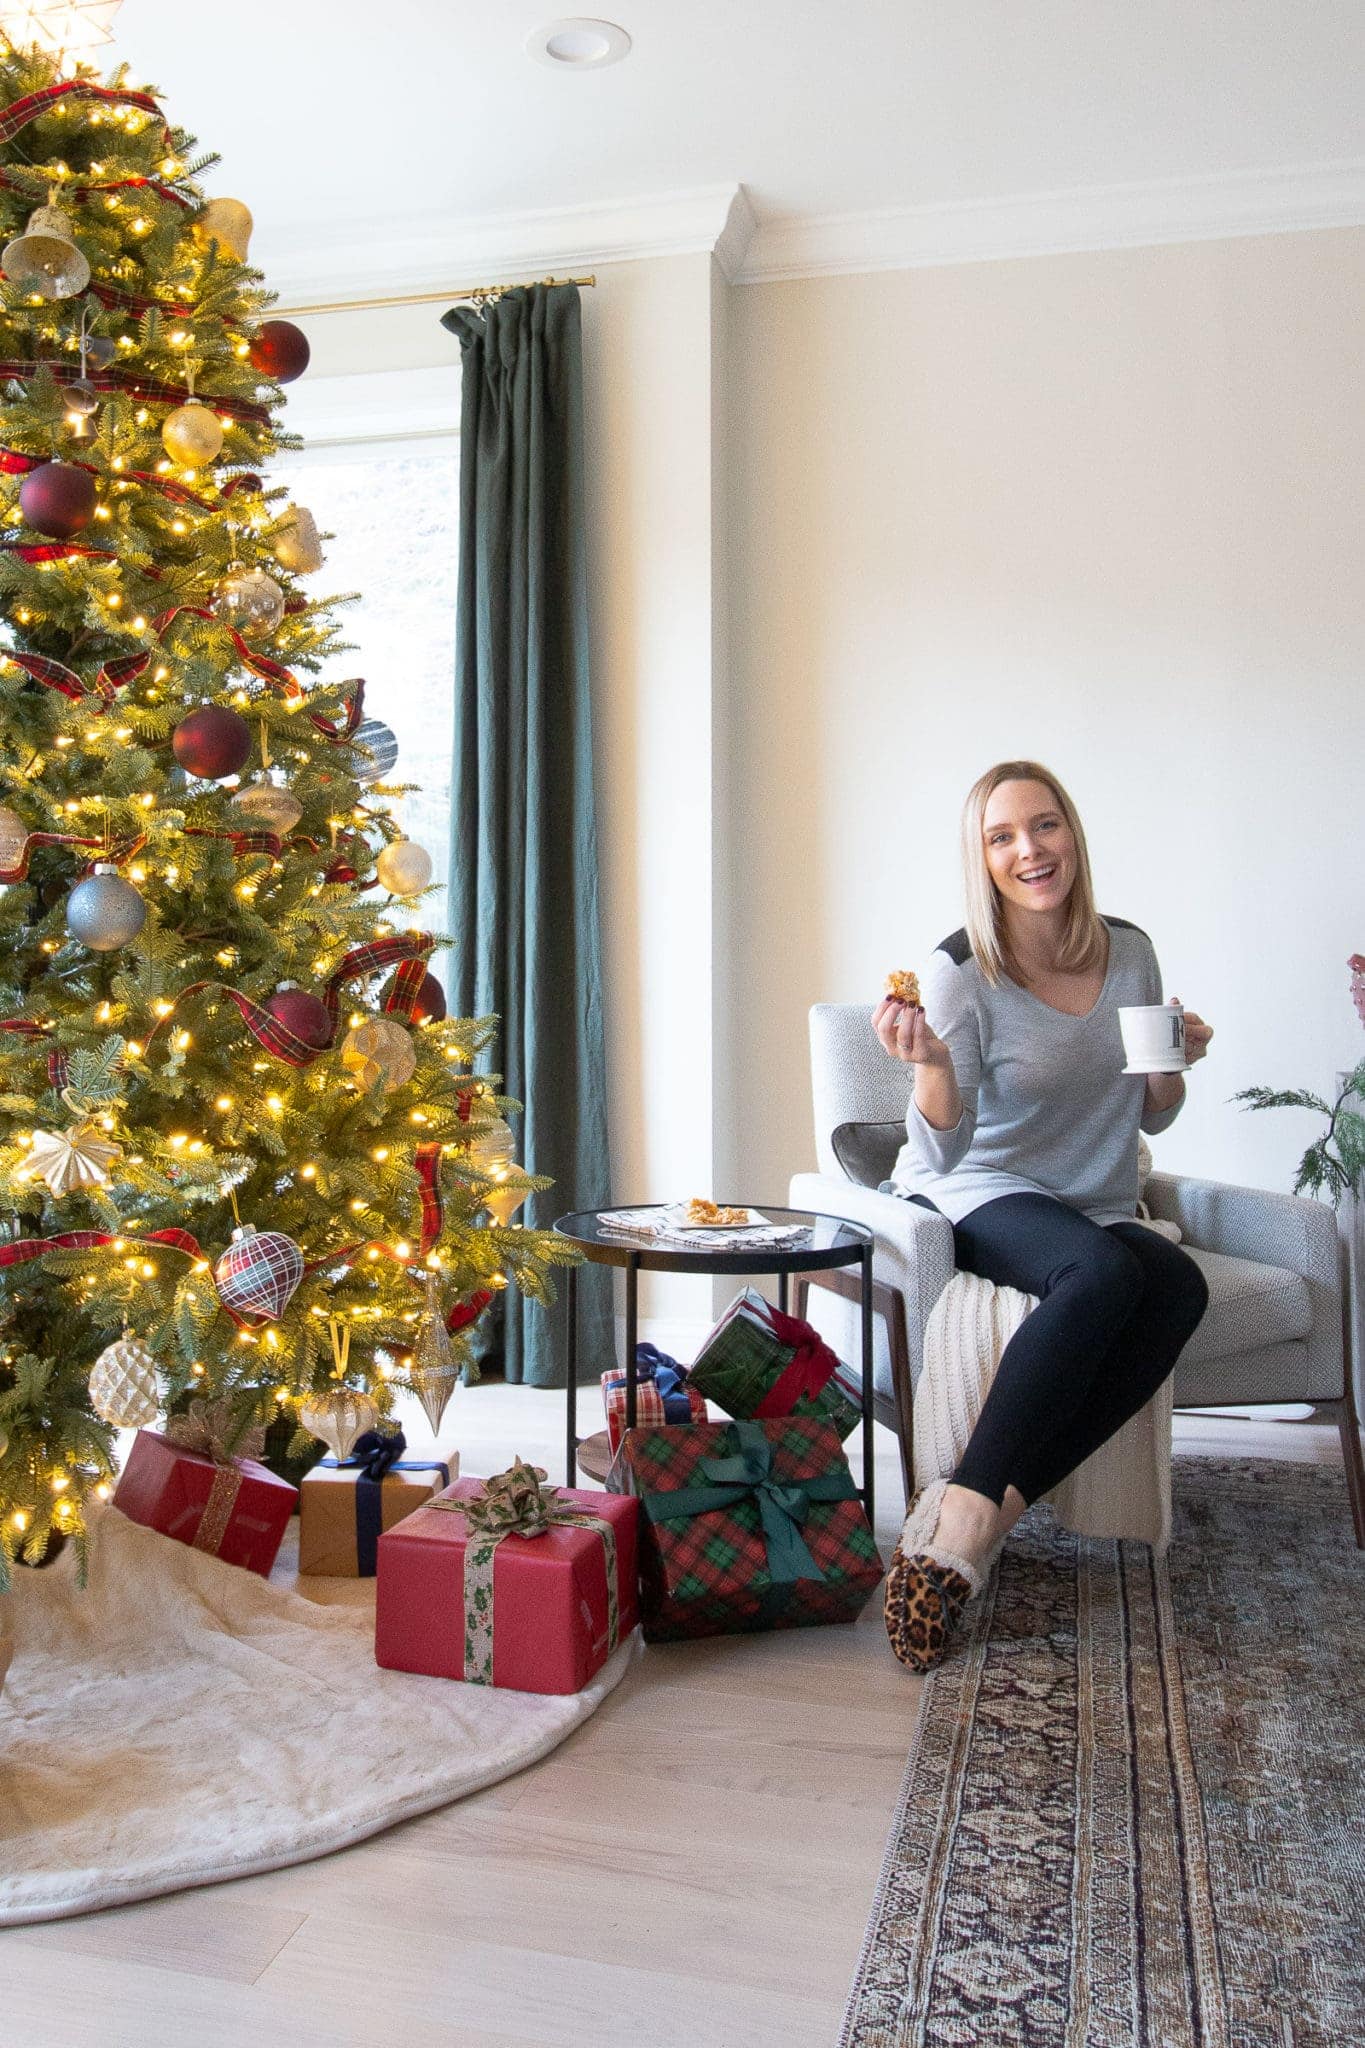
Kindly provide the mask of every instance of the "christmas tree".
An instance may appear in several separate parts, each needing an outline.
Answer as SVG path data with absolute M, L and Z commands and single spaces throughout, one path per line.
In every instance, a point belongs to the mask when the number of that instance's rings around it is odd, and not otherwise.
M 507 1281 L 548 1301 L 555 1242 L 510 1220 L 534 1181 L 516 1170 L 495 1076 L 473 1073 L 496 1021 L 448 1019 L 418 901 L 432 868 L 387 808 L 396 745 L 354 682 L 324 679 L 346 651 L 332 601 L 314 598 L 304 579 L 323 564 L 315 523 L 265 480 L 278 451 L 300 445 L 279 427 L 283 385 L 306 367 L 308 346 L 246 261 L 250 213 L 234 198 L 204 199 L 198 180 L 214 161 L 165 119 L 154 93 L 31 50 L 3 50 L 0 73 L 0 904 L 0 1582 L 16 1553 L 36 1562 L 56 1532 L 82 1543 L 89 1495 L 108 1495 L 115 1433 L 202 1392 L 240 1429 L 285 1414 L 345 1436 L 413 1389 L 434 1423 L 468 1357 L 469 1327 Z

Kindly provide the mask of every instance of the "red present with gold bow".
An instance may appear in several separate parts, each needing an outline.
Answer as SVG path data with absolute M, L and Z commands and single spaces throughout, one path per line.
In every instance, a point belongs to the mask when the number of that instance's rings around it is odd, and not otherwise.
M 163 1432 L 139 1430 L 115 1491 L 112 1504 L 131 1519 L 179 1541 L 266 1577 L 270 1573 L 298 1496 L 297 1489 L 262 1466 L 249 1454 L 263 1446 L 263 1432 L 234 1432 L 225 1405 L 195 1401 L 187 1415 L 171 1418 Z
M 545 1485 L 545 1471 L 516 1460 L 512 1468 L 488 1481 L 462 1479 L 378 1538 L 375 1657 L 381 1667 L 545 1694 L 581 1691 L 638 1622 L 637 1545 L 638 1502 L 608 1493 L 558 1489 Z

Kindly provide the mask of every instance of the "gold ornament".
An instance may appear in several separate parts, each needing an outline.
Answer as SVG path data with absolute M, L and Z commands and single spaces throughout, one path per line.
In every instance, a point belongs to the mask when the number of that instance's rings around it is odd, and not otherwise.
M 8 806 L 0 806 L 0 873 L 13 873 L 22 863 L 28 838 L 28 830 L 21 817 Z
M 498 1117 L 486 1128 L 478 1132 L 471 1141 L 467 1155 L 469 1163 L 496 1183 L 502 1184 L 516 1168 L 512 1131 L 504 1118 Z M 500 1225 L 506 1225 L 525 1201 L 528 1189 L 496 1185 L 482 1194 L 483 1205 Z
M 258 777 L 235 794 L 231 800 L 233 807 L 263 829 L 282 837 L 297 825 L 302 815 L 302 806 L 288 790 L 275 783 L 267 773 Z
M 342 1065 L 354 1075 L 362 1088 L 367 1091 L 378 1084 L 386 1094 L 404 1085 L 413 1075 L 418 1059 L 408 1028 L 389 1018 L 376 1018 L 365 1021 L 349 1030 L 341 1049 Z
M 52 1194 L 59 1197 L 77 1188 L 106 1185 L 111 1177 L 108 1168 L 122 1155 L 120 1146 L 96 1135 L 101 1127 L 87 1116 L 63 1133 L 34 1132 L 22 1178 L 43 1180 Z M 69 1093 L 64 1091 L 63 1100 L 75 1111 L 76 1105 Z
M 168 454 L 177 462 L 188 468 L 202 467 L 214 460 L 222 450 L 224 433 L 221 421 L 209 405 L 191 396 L 186 403 L 171 412 L 163 424 L 162 439 Z
M 240 200 L 225 196 L 210 199 L 194 223 L 192 231 L 197 241 L 206 246 L 211 241 L 216 241 L 222 250 L 240 262 L 245 262 L 254 223 L 250 209 Z
M 438 1275 L 429 1270 L 422 1275 L 427 1297 L 426 1305 L 419 1320 L 408 1379 L 421 1404 L 434 1433 L 438 1430 L 443 1415 L 458 1382 L 460 1369 L 456 1362 L 438 1295 Z
M 430 854 L 417 843 L 402 838 L 384 847 L 378 856 L 377 873 L 381 885 L 393 895 L 401 897 L 418 894 L 430 885 L 434 865 Z
M 325 1443 L 338 1460 L 344 1460 L 349 1454 L 357 1438 L 366 1431 L 374 1428 L 380 1413 L 373 1400 L 366 1394 L 348 1386 L 332 1386 L 324 1392 L 309 1395 L 300 1406 L 300 1419 L 302 1426 Z
M 281 566 L 294 573 L 309 573 L 322 568 L 324 558 L 317 526 L 311 511 L 304 507 L 290 504 L 287 515 L 288 521 L 275 539 L 275 556 Z
M 34 210 L 22 235 L 7 244 L 0 255 L 7 280 L 12 287 L 50 302 L 70 297 L 84 290 L 91 276 L 89 261 L 75 242 L 73 223 L 60 207 L 51 203 Z
M 154 1354 L 125 1330 L 123 1337 L 106 1348 L 97 1358 L 89 1376 L 89 1395 L 96 1415 L 117 1428 L 145 1428 L 155 1423 L 160 1407 Z

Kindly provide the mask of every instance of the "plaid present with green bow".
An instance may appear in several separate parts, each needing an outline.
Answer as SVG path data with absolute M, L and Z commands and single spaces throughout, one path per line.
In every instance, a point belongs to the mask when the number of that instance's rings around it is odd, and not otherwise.
M 734 1417 L 769 1419 L 788 1414 L 815 1416 L 829 1423 L 843 1440 L 861 1421 L 860 1406 L 836 1381 L 841 1363 L 810 1324 L 778 1310 L 755 1289 L 747 1286 L 732 1302 L 704 1342 L 690 1370 L 687 1384 Z
M 881 1581 L 883 1565 L 838 1437 L 828 1424 L 813 1417 L 627 1431 L 616 1467 L 617 1481 L 641 1499 L 641 1609 L 646 1640 L 660 1640 L 854 1620 Z

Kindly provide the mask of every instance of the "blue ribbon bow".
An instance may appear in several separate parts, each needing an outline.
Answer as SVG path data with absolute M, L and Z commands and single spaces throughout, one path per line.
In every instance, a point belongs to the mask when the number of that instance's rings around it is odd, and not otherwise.
M 357 1576 L 374 1576 L 377 1570 L 377 1547 L 382 1528 L 382 1503 L 383 1481 L 391 1472 L 432 1471 L 440 1474 L 442 1488 L 450 1484 L 449 1466 L 442 1460 L 403 1460 L 400 1453 L 407 1447 L 403 1431 L 385 1432 L 370 1430 L 359 1435 L 347 1459 L 325 1458 L 319 1464 L 332 1470 L 359 1468 L 355 1492 Z
M 686 1389 L 686 1375 L 676 1359 L 664 1353 L 648 1342 L 639 1342 L 636 1348 L 637 1379 L 653 1382 L 662 1400 L 665 1423 L 687 1423 L 692 1420 L 692 1411 Z M 618 1372 L 608 1378 L 608 1387 L 624 1387 L 626 1378 L 624 1372 Z

